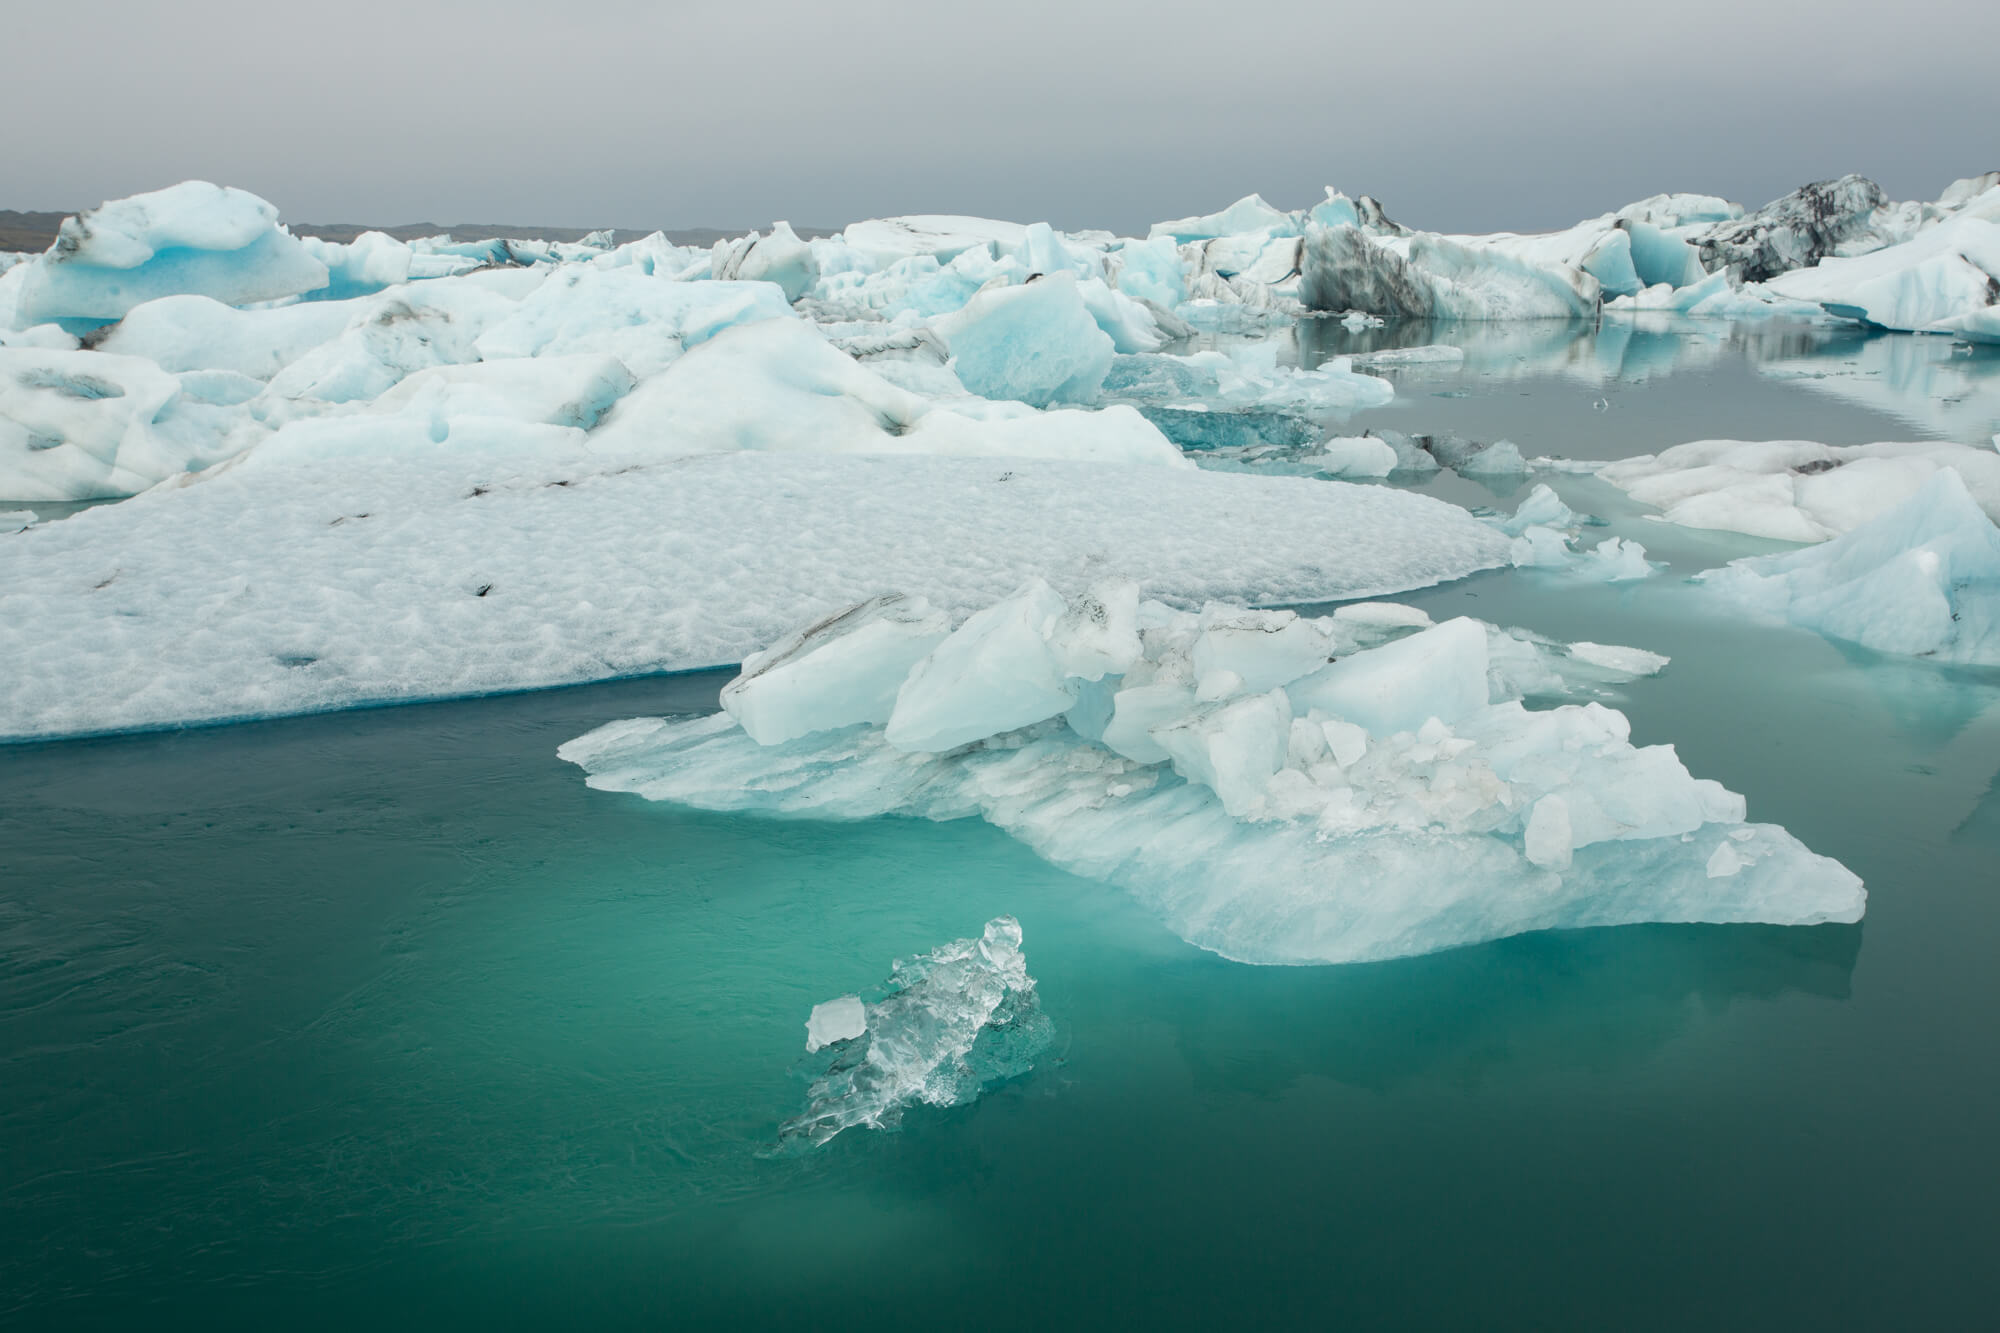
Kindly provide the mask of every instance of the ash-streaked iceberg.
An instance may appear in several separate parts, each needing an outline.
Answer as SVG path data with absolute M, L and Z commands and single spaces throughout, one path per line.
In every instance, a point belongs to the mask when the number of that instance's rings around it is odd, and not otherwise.
M 1021 924 L 1010 915 L 989 920 L 979 938 L 958 940 L 893 964 L 891 975 L 873 990 L 816 1005 L 808 1020 L 806 1072 L 811 1081 L 806 1109 L 779 1127 L 780 1147 L 801 1151 L 817 1147 L 852 1127 L 893 1131 L 912 1106 L 950 1107 L 969 1103 L 993 1086 L 1026 1075 L 1053 1040 L 1055 1026 L 1041 1009 L 1034 980 L 1027 972 Z
M 843 726 L 761 746 L 728 716 L 614 722 L 560 748 L 595 787 L 712 809 L 843 819 L 899 814 L 938 819 L 983 816 L 1066 870 L 1126 887 L 1192 943 L 1244 962 L 1358 962 L 1426 952 L 1531 930 L 1659 921 L 1808 923 L 1858 920 L 1866 899 L 1858 879 L 1773 826 L 1746 824 L 1744 798 L 1690 775 L 1669 746 L 1633 746 L 1625 717 L 1596 700 L 1527 709 L 1522 697 L 1585 697 L 1665 665 L 1657 656 L 1607 645 L 1561 645 L 1461 618 L 1434 626 L 1405 608 L 1358 606 L 1316 620 L 1221 605 L 1180 613 L 1113 583 L 1074 603 L 1033 582 L 967 621 L 905 675 L 887 725 Z M 1092 645 L 1085 674 L 1071 674 L 1080 641 Z M 846 698 L 853 681 L 839 672 L 827 688 Z M 937 672 L 966 688 L 941 693 L 931 685 Z
M 1958 470 L 1939 468 L 1902 504 L 1823 544 L 1794 552 L 1741 560 L 1700 576 L 1703 585 L 1761 615 L 1794 623 L 1877 651 L 1958 663 L 2000 665 L 2000 530 L 1979 506 Z

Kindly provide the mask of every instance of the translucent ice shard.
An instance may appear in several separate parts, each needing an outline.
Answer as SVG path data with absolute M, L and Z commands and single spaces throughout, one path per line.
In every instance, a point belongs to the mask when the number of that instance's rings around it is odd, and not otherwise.
M 958 940 L 894 965 L 891 976 L 869 997 L 848 996 L 816 1006 L 808 1023 L 808 1053 L 822 1053 L 804 1111 L 780 1127 L 780 1142 L 800 1151 L 821 1145 L 849 1128 L 894 1129 L 906 1108 L 916 1104 L 944 1107 L 971 1102 L 986 1088 L 1026 1073 L 1051 1040 L 1053 1027 L 1039 1007 L 1033 979 L 1027 974 L 1019 921 L 1005 915 L 987 923 L 980 938 Z

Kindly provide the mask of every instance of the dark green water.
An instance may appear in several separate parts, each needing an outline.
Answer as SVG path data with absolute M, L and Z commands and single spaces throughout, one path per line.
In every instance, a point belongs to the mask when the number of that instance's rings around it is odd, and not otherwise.
M 0 1325 L 10 1328 L 968 1328 L 1971 1329 L 1991 1324 L 2000 1208 L 2000 677 L 1850 654 L 1808 634 L 1738 625 L 1671 580 L 1584 589 L 1508 572 L 1411 597 L 1429 609 L 1671 653 L 1671 668 L 1628 689 L 1637 741 L 1675 741 L 1686 761 L 1869 882 L 1869 914 L 1859 927 L 1645 927 L 1531 936 L 1392 964 L 1308 969 L 1247 968 L 1189 949 L 1116 891 L 1058 873 L 984 824 L 774 822 L 703 815 L 588 791 L 554 747 L 606 719 L 713 706 L 717 674 L 215 729 L 0 749 Z M 879 981 L 892 960 L 968 934 L 1012 912 L 1059 1041 L 1036 1073 L 965 1108 L 912 1111 L 899 1134 L 853 1132 L 799 1160 L 759 1156 L 806 1091 L 793 1071 L 811 1004 Z M 1691 573 L 1757 544 L 1647 525 L 1594 481 L 1568 480 L 1564 494 Z

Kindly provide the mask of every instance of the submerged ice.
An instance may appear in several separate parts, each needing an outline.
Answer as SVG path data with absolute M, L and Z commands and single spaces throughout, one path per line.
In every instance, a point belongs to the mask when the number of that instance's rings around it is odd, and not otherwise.
M 989 1087 L 1026 1074 L 1051 1041 L 1054 1027 L 1040 1008 L 1034 982 L 1027 972 L 1019 921 L 1005 915 L 988 922 L 979 938 L 958 940 L 893 965 L 891 976 L 867 994 L 844 996 L 815 1006 L 807 1022 L 808 1106 L 780 1127 L 780 1143 L 802 1150 L 817 1147 L 850 1128 L 894 1129 L 907 1108 L 918 1104 L 945 1107 L 971 1102 Z
M 1127 887 L 1194 945 L 1262 964 L 1358 961 L 1426 952 L 1529 930 L 1656 921 L 1809 923 L 1858 920 L 1866 897 L 1854 876 L 1773 826 L 1746 824 L 1743 798 L 1688 773 L 1669 745 L 1633 746 L 1625 717 L 1599 700 L 1618 684 L 1661 669 L 1665 659 L 1619 646 L 1556 643 L 1463 618 L 1436 625 L 1407 608 L 1360 603 L 1319 619 L 1212 603 L 1197 613 L 1142 600 L 1136 583 L 1108 582 L 1069 598 L 1034 580 L 907 658 L 940 630 L 919 608 L 860 607 L 778 646 L 788 676 L 754 668 L 730 687 L 726 713 L 694 720 L 639 719 L 611 724 L 561 747 L 596 787 L 713 809 L 850 819 L 889 815 L 986 818 L 1067 870 Z M 738 721 L 748 717 L 777 742 L 763 745 Z M 821 691 L 828 703 L 819 730 L 807 730 Z M 840 649 L 850 631 L 869 645 Z

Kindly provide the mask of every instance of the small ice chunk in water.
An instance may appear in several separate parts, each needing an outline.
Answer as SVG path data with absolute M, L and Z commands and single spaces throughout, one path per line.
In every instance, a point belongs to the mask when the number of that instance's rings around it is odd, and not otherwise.
M 1040 1010 L 1033 980 L 1026 971 L 1020 923 L 1009 915 L 988 921 L 980 938 L 958 940 L 911 959 L 898 961 L 872 1001 L 850 995 L 816 1006 L 808 1023 L 808 1053 L 834 1052 L 812 1080 L 807 1108 L 780 1128 L 781 1143 L 801 1150 L 821 1145 L 850 1127 L 894 1129 L 906 1107 L 919 1102 L 942 1107 L 971 1102 L 986 1088 L 1027 1073 L 1052 1038 L 1053 1026 Z
M 857 995 L 847 995 L 815 1005 L 807 1020 L 807 1052 L 812 1053 L 837 1042 L 851 1040 L 862 1036 L 867 1030 L 865 1007 Z

